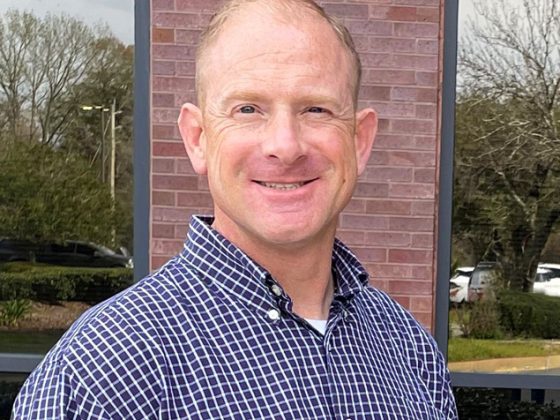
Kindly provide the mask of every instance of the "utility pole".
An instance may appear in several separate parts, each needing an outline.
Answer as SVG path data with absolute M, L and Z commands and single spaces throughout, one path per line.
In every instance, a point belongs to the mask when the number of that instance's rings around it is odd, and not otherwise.
M 114 204 L 115 198 L 115 188 L 116 166 L 116 143 L 115 132 L 116 128 L 115 124 L 116 106 L 116 100 L 114 97 L 111 106 L 111 148 L 110 171 L 110 186 L 111 196 Z

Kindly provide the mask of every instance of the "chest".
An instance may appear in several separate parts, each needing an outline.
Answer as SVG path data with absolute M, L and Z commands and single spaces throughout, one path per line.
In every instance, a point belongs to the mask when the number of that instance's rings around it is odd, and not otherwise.
M 165 353 L 170 355 L 167 365 L 162 404 L 165 412 L 202 418 L 296 418 L 301 419 L 334 418 L 432 419 L 439 418 L 428 389 L 417 366 L 411 365 L 405 346 L 389 334 L 370 322 L 350 317 L 343 318 L 328 326 L 326 336 L 320 336 L 301 320 L 286 317 L 272 323 L 249 317 L 238 316 L 211 323 L 199 319 L 196 328 L 189 328 L 180 334 L 172 334 Z M 169 418 L 178 417 L 170 413 Z

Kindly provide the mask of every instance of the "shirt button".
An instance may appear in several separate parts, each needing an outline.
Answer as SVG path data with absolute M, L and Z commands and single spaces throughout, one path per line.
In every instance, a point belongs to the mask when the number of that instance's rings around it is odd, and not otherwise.
M 282 292 L 282 290 L 278 285 L 274 284 L 271 288 L 273 294 L 278 297 L 281 296 Z
M 275 321 L 279 319 L 280 317 L 280 312 L 276 309 L 272 309 L 267 312 L 267 314 L 268 318 L 273 321 Z

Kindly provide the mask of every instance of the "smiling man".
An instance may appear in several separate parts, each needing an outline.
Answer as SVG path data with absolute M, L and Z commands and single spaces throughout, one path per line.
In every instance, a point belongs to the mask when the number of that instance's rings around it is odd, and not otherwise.
M 361 65 L 348 32 L 313 2 L 302 0 L 231 0 L 222 7 L 202 37 L 197 60 L 198 105 L 184 104 L 178 125 L 195 172 L 207 176 L 214 203 L 214 217 L 193 217 L 183 251 L 159 270 L 131 288 L 92 309 L 73 326 L 25 383 L 14 409 L 16 418 L 140 418 L 252 418 L 323 419 L 327 418 L 434 419 L 457 418 L 446 365 L 433 340 L 409 314 L 383 293 L 368 286 L 368 274 L 348 249 L 335 238 L 338 216 L 350 199 L 358 178 L 368 161 L 378 122 L 373 109 L 356 110 Z

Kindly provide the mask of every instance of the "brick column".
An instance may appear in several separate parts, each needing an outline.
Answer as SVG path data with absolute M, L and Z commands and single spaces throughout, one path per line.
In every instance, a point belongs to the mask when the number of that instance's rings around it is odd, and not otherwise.
M 415 315 L 427 327 L 431 327 L 434 305 L 437 175 L 439 156 L 439 125 L 441 40 L 443 0 L 332 0 L 319 2 L 328 12 L 342 19 L 352 33 L 364 67 L 360 106 L 371 106 L 377 110 L 380 118 L 380 128 L 366 172 L 359 181 L 354 197 L 342 215 L 338 236 L 351 246 L 370 272 L 373 285 L 388 292 Z M 207 23 L 220 0 L 152 0 L 152 109 L 151 240 L 150 244 L 151 268 L 155 269 L 181 248 L 190 214 L 211 212 L 212 205 L 205 180 L 195 175 L 184 151 L 176 125 L 179 106 L 186 101 L 195 101 L 194 82 L 194 54 L 200 31 Z

